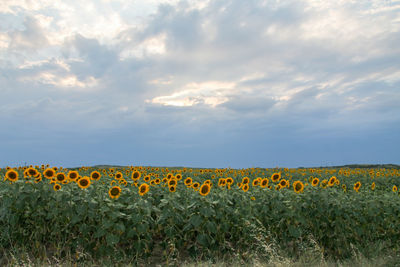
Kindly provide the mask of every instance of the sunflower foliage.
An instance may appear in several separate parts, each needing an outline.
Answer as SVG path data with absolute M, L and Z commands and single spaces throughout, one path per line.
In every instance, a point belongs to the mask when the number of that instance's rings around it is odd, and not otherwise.
M 35 257 L 54 257 L 61 258 L 67 255 L 78 255 L 81 251 L 95 259 L 106 257 L 129 257 L 134 261 L 145 260 L 157 255 L 170 262 L 180 257 L 191 257 L 195 259 L 223 258 L 227 255 L 238 255 L 245 260 L 255 253 L 266 260 L 287 256 L 299 258 L 312 248 L 321 253 L 321 258 L 345 259 L 351 257 L 355 250 L 367 257 L 373 254 L 370 244 L 380 243 L 383 250 L 400 250 L 400 222 L 399 171 L 394 169 L 288 169 L 284 168 L 264 169 L 212 169 L 162 168 L 134 166 L 114 168 L 84 167 L 71 169 L 43 166 L 35 166 L 0 169 L 0 254 L 14 249 L 25 248 Z

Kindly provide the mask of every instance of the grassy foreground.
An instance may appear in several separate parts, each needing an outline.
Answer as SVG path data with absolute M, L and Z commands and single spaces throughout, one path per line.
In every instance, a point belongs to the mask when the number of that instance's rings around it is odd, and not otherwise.
M 0 262 L 0 266 L 185 266 L 190 267 L 199 266 L 204 267 L 213 266 L 232 267 L 255 266 L 286 266 L 311 267 L 315 266 L 330 267 L 338 266 L 349 267 L 373 267 L 400 266 L 400 256 L 398 252 L 393 251 L 389 255 L 388 251 L 381 251 L 378 245 L 375 253 L 368 258 L 353 250 L 353 256 L 347 259 L 343 260 L 326 259 L 323 253 L 316 248 L 313 249 L 309 248 L 299 259 L 294 259 L 288 256 L 283 256 L 275 251 L 266 251 L 263 256 L 248 254 L 247 257 L 241 257 L 237 255 L 225 255 L 225 258 L 205 260 L 179 257 L 172 258 L 167 261 L 157 256 L 150 257 L 145 260 L 133 260 L 129 256 L 122 258 L 105 257 L 100 259 L 93 259 L 89 254 L 80 253 L 78 258 L 69 255 L 61 258 L 53 257 L 37 258 L 33 256 L 28 252 L 14 251 L 7 251 L 7 253 L 2 255 Z
M 234 265 L 285 266 L 289 265 L 308 266 L 380 266 L 396 266 L 400 261 L 400 223 L 399 169 L 255 169 L 203 169 L 139 167 L 84 167 L 76 169 L 52 168 L 44 166 L 9 168 L 1 170 L 0 197 L 0 265 L 142 265 Z

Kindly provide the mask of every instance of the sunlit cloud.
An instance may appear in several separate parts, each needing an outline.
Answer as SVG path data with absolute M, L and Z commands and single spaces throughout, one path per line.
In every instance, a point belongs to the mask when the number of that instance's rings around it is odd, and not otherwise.
M 172 94 L 173 95 L 156 97 L 147 102 L 158 104 L 176 106 L 192 106 L 198 104 L 204 104 L 209 106 L 214 107 L 227 101 L 228 100 L 227 95 L 234 87 L 235 83 L 230 82 L 208 81 L 210 82 L 196 83 L 191 83 L 187 84 L 179 91 Z

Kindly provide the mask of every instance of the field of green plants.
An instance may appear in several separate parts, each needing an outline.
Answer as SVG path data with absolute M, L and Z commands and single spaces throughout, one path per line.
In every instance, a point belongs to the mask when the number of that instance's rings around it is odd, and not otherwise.
M 71 169 L 43 166 L 9 167 L 0 170 L 0 256 L 10 255 L 10 251 L 28 251 L 31 256 L 37 258 L 54 257 L 58 258 L 69 257 L 79 262 L 87 254 L 92 259 L 110 258 L 115 259 L 129 257 L 134 263 L 157 257 L 160 262 L 167 263 L 179 258 L 203 260 L 223 258 L 227 255 L 235 255 L 245 260 L 255 254 L 268 260 L 272 251 L 278 251 L 293 259 L 299 258 L 311 248 L 318 248 L 327 259 L 344 260 L 352 256 L 355 250 L 368 257 L 377 243 L 383 251 L 400 251 L 400 196 L 398 191 L 400 171 L 396 169 L 359 168 L 267 169 L 207 169 L 136 167 L 84 167 Z

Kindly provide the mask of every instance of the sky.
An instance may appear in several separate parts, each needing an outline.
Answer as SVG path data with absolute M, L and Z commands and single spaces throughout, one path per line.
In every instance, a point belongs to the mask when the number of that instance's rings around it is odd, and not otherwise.
M 116 0 L 82 1 L 76 0 L 1 0 L 0 9 L 0 167 L 42 164 L 69 167 L 102 164 L 143 166 L 175 166 L 224 168 L 326 166 L 359 163 L 400 163 L 400 0 L 319 1 L 315 0 L 222 0 L 197 1 L 157 0 L 136 1 Z

